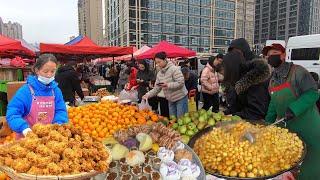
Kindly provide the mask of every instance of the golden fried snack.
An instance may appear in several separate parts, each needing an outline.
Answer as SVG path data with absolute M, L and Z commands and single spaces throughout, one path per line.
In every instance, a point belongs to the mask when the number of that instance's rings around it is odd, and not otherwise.
M 23 147 L 29 150 L 34 151 L 36 148 L 40 143 L 40 139 L 38 138 L 26 138 L 22 140 L 21 143 Z
M 60 161 L 61 158 L 59 154 L 53 153 L 51 154 L 50 155 L 50 156 L 52 160 L 52 161 L 56 163 Z
M 52 162 L 48 164 L 47 167 L 49 171 L 50 174 L 53 175 L 58 175 L 62 172 L 62 168 L 57 165 L 56 163 Z
M 63 152 L 62 156 L 63 156 L 64 159 L 68 159 L 73 160 L 77 158 L 78 156 L 78 152 L 77 152 L 70 148 L 66 148 Z
M 43 168 L 45 169 L 41 169 L 41 174 L 44 175 L 50 175 L 49 169 L 47 168 Z
M 105 161 L 109 158 L 109 155 L 105 148 L 100 150 L 99 149 L 98 153 L 101 158 L 100 160 Z
M 65 137 L 57 131 L 56 130 L 52 130 L 54 131 L 49 132 L 48 137 L 49 135 L 49 140 L 60 141 L 58 142 L 65 141 L 67 142 L 68 141 L 68 137 Z
M 12 157 L 11 156 L 7 156 L 6 158 L 5 156 L 4 164 L 7 166 L 11 167 L 14 161 Z
M 34 139 L 38 138 L 38 135 L 31 131 L 32 132 L 27 133 L 26 137 L 29 139 Z
M 23 158 L 25 157 L 27 153 L 27 149 L 22 147 L 21 145 L 17 144 L 14 145 L 9 148 L 9 152 L 13 157 L 14 158 Z
M 45 145 L 55 153 L 60 154 L 67 148 L 67 143 L 65 142 L 54 141 L 50 141 Z
M 98 161 L 100 162 L 96 163 L 95 168 L 96 171 L 101 172 L 106 172 L 108 169 L 108 163 L 105 161 Z
M 5 157 L 4 156 L 0 156 L 0 166 L 4 165 L 5 163 Z
M 34 164 L 37 163 L 39 158 L 42 158 L 38 156 L 40 155 L 38 155 L 33 152 L 28 152 L 26 156 L 26 157 L 28 160 L 30 162 Z
M 70 165 L 70 167 L 72 170 L 71 174 L 72 173 L 73 174 L 77 174 L 81 172 L 81 165 L 80 164 L 76 162 L 72 162 Z
M 57 164 L 60 168 L 61 166 L 62 172 L 67 173 L 71 173 L 72 171 L 71 166 L 70 168 L 71 162 L 72 161 L 69 161 L 65 159 L 63 160 L 62 160 Z
M 36 175 L 41 175 L 42 173 L 42 169 L 38 168 L 39 167 L 32 166 L 27 173 L 29 174 Z
M 83 146 L 86 148 L 91 148 L 93 145 L 93 143 L 92 139 L 87 139 L 83 141 Z
M 41 138 L 48 135 L 49 133 L 52 129 L 52 125 L 48 124 L 48 125 L 39 124 L 35 124 L 32 128 L 32 131 L 36 134 Z
M 68 147 L 71 148 L 75 147 L 80 148 L 84 147 L 83 146 L 83 143 L 82 142 L 77 140 L 73 138 L 70 138 L 67 144 Z
M 84 161 L 82 162 L 81 163 L 81 171 L 84 172 L 88 172 L 94 169 L 94 163 L 91 162 L 93 161 Z
M 48 147 L 42 144 L 39 144 L 36 149 L 35 152 L 43 156 L 48 156 L 53 153 Z
M 39 158 L 37 160 L 37 164 L 35 166 L 42 169 L 46 168 L 47 164 L 51 163 L 52 162 L 52 158 L 50 156 L 44 157 L 39 156 Z
M 20 173 L 29 171 L 30 167 L 31 167 L 31 163 L 29 162 L 27 158 L 21 158 L 14 160 L 14 161 L 12 165 L 13 169 L 14 169 L 18 172 L 20 172 Z
M 60 126 L 56 129 L 61 135 L 65 136 L 63 137 L 71 138 L 72 136 L 72 134 L 70 130 L 65 128 L 66 127 Z

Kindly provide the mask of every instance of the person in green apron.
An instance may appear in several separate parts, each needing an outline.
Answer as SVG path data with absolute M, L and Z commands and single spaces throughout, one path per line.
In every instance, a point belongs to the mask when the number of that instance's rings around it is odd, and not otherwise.
M 302 164 L 298 178 L 300 180 L 314 180 L 320 178 L 320 116 L 316 106 L 316 102 L 319 98 L 319 94 L 317 90 L 317 85 L 309 72 L 303 67 L 285 61 L 286 54 L 285 53 L 285 48 L 279 44 L 272 44 L 271 46 L 267 46 L 263 49 L 263 53 L 267 58 L 268 62 L 274 69 L 270 82 L 269 91 L 271 95 L 271 99 L 266 117 L 266 121 L 269 123 L 273 123 L 278 119 L 285 117 L 286 119 L 286 126 L 289 130 L 298 134 L 307 145 L 307 154 Z

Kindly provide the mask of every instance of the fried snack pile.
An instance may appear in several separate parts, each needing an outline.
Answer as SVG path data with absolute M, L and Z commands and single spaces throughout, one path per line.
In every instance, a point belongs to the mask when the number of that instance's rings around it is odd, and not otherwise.
M 133 126 L 126 130 L 122 130 L 118 131 L 114 134 L 114 137 L 120 142 L 124 142 L 131 137 L 135 137 L 137 134 L 142 133 L 149 134 L 152 138 L 153 142 L 159 144 L 159 146 L 165 147 L 169 149 L 172 149 L 176 143 L 176 142 L 181 140 L 181 137 L 179 133 L 167 127 L 161 123 L 155 123 L 151 125 Z
M 25 173 L 35 175 L 62 175 L 77 174 L 83 172 L 89 172 L 93 170 L 101 172 L 106 172 L 109 165 L 107 161 L 110 156 L 102 143 L 92 138 L 87 133 L 81 133 L 80 130 L 69 125 L 43 125 L 37 124 L 32 127 L 32 132 L 28 133 L 26 138 L 8 145 L 6 148 L 0 147 L 0 165 L 4 165 L 10 167 L 19 173 Z
M 246 122 L 241 122 L 236 124 L 231 128 L 227 130 L 219 128 L 215 129 L 198 139 L 195 144 L 194 150 L 199 157 L 206 170 L 232 177 L 249 177 L 249 178 L 269 176 L 288 169 L 297 163 L 301 157 L 303 152 L 303 143 L 296 134 L 287 131 L 289 130 L 273 126 L 270 127 L 256 126 Z M 256 142 L 252 144 L 246 140 L 241 139 L 242 136 L 248 128 L 259 130 L 256 134 Z

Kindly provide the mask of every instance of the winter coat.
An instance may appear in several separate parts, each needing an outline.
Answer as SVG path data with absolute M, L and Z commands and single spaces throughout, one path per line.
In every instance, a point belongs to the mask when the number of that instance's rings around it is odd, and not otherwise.
M 279 119 L 284 117 L 288 109 L 293 113 L 294 117 L 287 120 L 286 127 L 292 132 L 297 134 L 306 144 L 307 151 L 300 169 L 301 171 L 297 179 L 302 180 L 318 179 L 320 176 L 319 165 L 320 167 L 320 158 L 319 154 L 320 150 L 320 146 L 319 142 L 320 136 L 320 116 L 317 108 L 315 104 L 319 98 L 319 94 L 316 83 L 308 71 L 304 68 L 298 65 L 294 65 L 291 63 L 286 62 L 274 70 L 270 83 L 271 100 L 266 118 L 266 122 L 272 123 Z
M 139 85 L 137 91 L 138 89 L 138 96 L 139 100 L 141 100 L 143 95 L 144 95 L 148 92 L 149 88 L 149 83 L 155 78 L 153 72 L 149 70 L 145 69 L 144 71 L 139 70 L 137 74 L 137 79 L 143 80 L 144 81 L 137 84 Z
M 52 123 L 63 124 L 68 122 L 68 116 L 65 103 L 63 99 L 62 93 L 58 86 L 58 84 L 54 81 L 47 86 L 43 84 L 38 80 L 36 76 L 28 76 L 27 83 L 20 88 L 9 103 L 7 109 L 6 117 L 8 124 L 12 130 L 18 133 L 22 133 L 22 131 L 29 127 L 28 123 L 23 119 L 29 114 L 31 107 L 32 101 L 32 97 L 29 85 L 32 87 L 35 93 L 35 96 L 52 96 L 52 89 L 55 97 L 55 113 L 54 118 Z
M 80 84 L 81 84 L 77 74 L 73 67 L 68 65 L 67 65 L 59 68 L 55 77 L 55 79 L 58 84 L 58 85 L 62 92 L 65 102 L 75 103 L 75 93 L 76 91 L 78 95 L 82 100 L 84 97 L 84 95 Z
M 244 38 L 238 38 L 240 39 L 236 39 L 231 42 L 229 47 L 228 50 L 228 51 L 232 51 L 232 49 L 236 48 L 240 50 L 241 50 L 246 61 L 249 61 L 253 59 L 254 57 L 254 56 L 248 43 Z
M 231 102 L 225 112 L 225 114 L 230 114 L 237 115 L 244 119 L 251 120 L 260 120 L 264 119 L 268 109 L 270 98 L 268 90 L 269 79 L 270 75 L 270 71 L 268 66 L 266 62 L 262 60 L 253 60 L 246 63 L 246 68 L 243 73 L 242 77 L 235 83 L 234 89 L 229 90 L 229 95 L 228 99 L 230 102 L 230 97 L 232 98 Z
M 219 92 L 219 82 L 217 73 L 214 70 L 208 62 L 207 64 L 203 70 L 201 76 L 201 84 L 202 92 L 205 93 L 209 94 L 211 95 L 216 93 Z
M 185 80 L 185 84 L 186 88 L 188 91 L 188 92 L 194 89 L 197 90 L 198 90 L 198 78 L 196 74 L 192 72 L 190 72 L 189 79 L 187 80 Z
M 128 77 L 129 83 L 129 89 L 138 85 L 136 80 L 137 78 L 137 74 L 138 70 L 134 67 L 131 67 L 130 72 L 129 79 Z
M 153 97 L 157 95 L 162 89 L 163 91 L 166 98 L 169 102 L 175 102 L 185 97 L 188 93 L 187 89 L 186 89 L 183 75 L 180 69 L 180 67 L 175 66 L 172 62 L 168 62 L 166 66 L 157 73 L 156 81 L 155 83 L 155 87 L 150 91 L 147 94 L 148 97 Z M 156 85 L 160 83 L 167 83 L 168 87 L 165 89 L 163 89 L 160 86 Z

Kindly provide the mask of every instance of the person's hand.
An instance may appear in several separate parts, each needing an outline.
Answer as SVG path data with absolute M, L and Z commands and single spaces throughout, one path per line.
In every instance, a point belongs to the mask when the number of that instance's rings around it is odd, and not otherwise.
M 23 130 L 22 134 L 26 137 L 28 134 L 29 133 L 33 131 L 29 128 L 25 128 L 27 129 Z
M 139 79 L 137 79 L 137 83 L 143 83 L 144 81 L 145 80 Z
M 159 86 L 164 89 L 168 88 L 168 84 L 166 83 L 160 83 Z
M 149 98 L 148 95 L 144 95 L 143 97 L 142 95 L 142 99 L 147 100 Z
M 288 107 L 285 113 L 285 117 L 286 121 L 290 120 L 294 118 L 295 118 L 295 116 L 291 109 L 289 108 Z

